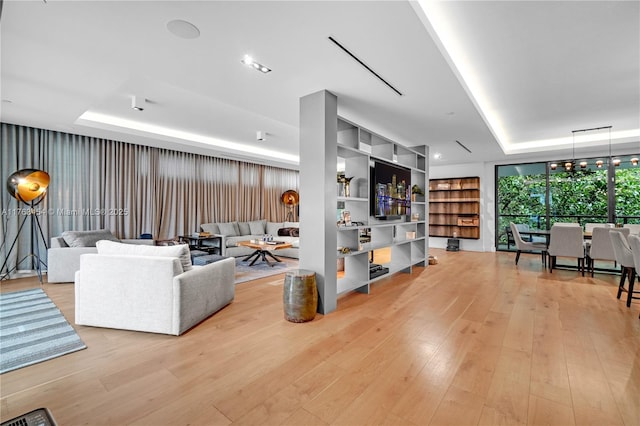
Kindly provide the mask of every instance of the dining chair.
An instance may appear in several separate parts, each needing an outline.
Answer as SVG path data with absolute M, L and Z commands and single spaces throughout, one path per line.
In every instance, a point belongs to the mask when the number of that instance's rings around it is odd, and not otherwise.
M 629 242 L 627 239 L 621 232 L 611 232 L 610 235 L 617 263 L 621 265 L 621 276 L 617 296 L 619 300 L 623 291 L 628 292 L 627 303 L 627 307 L 630 307 L 633 294 L 634 282 L 638 270 L 635 266 L 634 261 L 634 255 L 630 244 L 632 239 L 637 239 L 637 236 L 629 236 Z M 628 277 L 629 284 L 626 290 L 624 286 L 625 277 Z M 637 248 L 637 256 L 640 256 L 640 244 Z
M 542 242 L 532 242 L 524 241 L 521 236 L 518 227 L 514 222 L 510 222 L 510 226 L 517 250 L 516 254 L 515 263 L 517 266 L 519 259 L 520 255 L 523 251 L 527 252 L 540 251 L 541 253 L 543 265 L 546 267 L 546 259 L 547 247 L 546 243 Z
M 595 227 L 612 228 L 614 227 L 614 224 L 610 223 L 585 223 L 585 232 L 591 233 Z
M 625 224 L 624 223 L 623 228 L 627 228 L 630 229 L 630 233 L 633 234 L 640 235 L 640 224 Z
M 631 248 L 636 274 L 637 276 L 637 271 L 640 271 L 640 235 L 629 235 L 629 243 Z M 640 291 L 633 291 L 633 284 L 630 284 L 629 289 L 629 293 L 627 302 L 627 306 L 630 306 L 631 299 L 640 299 L 640 296 L 633 296 L 634 293 L 640 293 Z
M 577 259 L 578 268 L 584 277 L 584 256 L 583 233 L 581 226 L 570 226 L 554 224 L 551 229 L 550 234 L 550 241 L 548 249 L 548 254 L 550 258 L 549 263 L 551 274 L 556 264 L 557 257 L 569 257 Z
M 594 260 L 604 260 L 616 262 L 616 258 L 613 246 L 612 240 L 609 234 L 612 232 L 618 232 L 624 235 L 627 239 L 629 235 L 629 230 L 623 228 L 593 227 L 592 232 L 591 244 L 586 247 L 586 254 L 587 266 L 593 278 L 594 274 Z

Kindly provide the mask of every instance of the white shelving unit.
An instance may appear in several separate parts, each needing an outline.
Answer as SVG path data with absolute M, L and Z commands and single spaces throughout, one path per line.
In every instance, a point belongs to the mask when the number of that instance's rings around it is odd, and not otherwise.
M 410 206 L 410 212 L 417 215 L 413 222 L 410 215 L 401 216 L 399 220 L 378 220 L 370 214 L 371 165 L 377 160 L 398 164 L 411 172 L 411 184 L 418 184 L 427 195 L 428 151 L 427 146 L 405 147 L 337 116 L 338 97 L 325 89 L 300 97 L 300 193 L 304 201 L 300 203 L 300 234 L 304 235 L 300 249 L 300 268 L 315 272 L 318 291 L 318 313 L 327 314 L 336 309 L 339 295 L 350 291 L 370 292 L 370 284 L 381 278 L 370 278 L 371 255 L 390 271 L 382 277 L 401 271 L 411 271 L 414 266 L 426 266 L 428 254 L 427 218 L 428 214 L 428 195 L 416 199 Z M 346 176 L 351 178 L 349 195 L 338 193 L 336 171 L 344 171 Z M 353 227 L 335 229 L 340 210 L 349 210 Z M 341 253 L 337 247 L 348 247 L 349 253 Z M 344 264 L 344 271 L 338 271 L 338 260 Z M 362 241 L 363 235 L 370 237 L 370 241 Z
M 413 266 L 427 266 L 428 246 L 427 224 L 428 204 L 424 195 L 411 202 L 411 215 L 403 216 L 398 220 L 378 220 L 370 214 L 370 167 L 375 160 L 382 160 L 411 170 L 411 185 L 417 184 L 426 195 L 428 191 L 427 169 L 428 148 L 424 146 L 407 148 L 348 121 L 338 117 L 337 154 L 337 172 L 344 172 L 346 177 L 352 177 L 349 197 L 336 196 L 337 211 L 336 218 L 342 210 L 349 210 L 352 222 L 359 224 L 348 227 L 339 227 L 337 234 L 337 244 L 339 248 L 345 247 L 350 249 L 350 253 L 344 254 L 336 250 L 337 258 L 344 258 L 344 271 L 339 271 L 337 279 L 337 295 L 352 291 L 368 293 L 373 282 L 398 272 L 411 272 Z M 389 269 L 389 273 L 371 279 L 369 273 L 371 264 L 372 252 L 386 248 L 390 253 L 389 259 L 383 263 L 373 262 Z M 363 234 L 371 238 L 369 242 L 362 242 Z M 416 213 L 418 218 L 411 218 Z

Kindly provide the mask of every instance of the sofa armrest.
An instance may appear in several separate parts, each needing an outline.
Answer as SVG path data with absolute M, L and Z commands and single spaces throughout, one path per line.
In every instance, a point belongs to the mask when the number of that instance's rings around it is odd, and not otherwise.
M 69 247 L 61 236 L 57 236 L 59 237 L 52 237 L 50 241 L 50 248 L 58 248 Z
M 200 267 L 196 267 L 173 278 L 174 294 L 177 303 L 176 307 L 179 313 L 178 322 L 175 326 L 180 334 L 197 324 L 233 301 L 235 294 L 235 258 L 228 258 Z
M 220 255 L 225 256 L 226 256 L 226 252 L 227 236 L 226 236 L 222 234 L 212 234 L 212 236 L 216 237 L 220 237 Z
M 59 248 L 49 248 L 47 251 L 47 283 L 73 282 L 75 273 L 80 269 L 80 259 L 81 255 L 86 254 L 97 253 L 97 247 L 63 247 Z
M 75 324 L 171 334 L 179 334 L 174 325 L 178 322 L 173 318 L 177 316 L 174 297 L 173 278 L 183 273 L 179 259 L 170 257 L 157 257 L 126 255 L 108 255 L 86 254 L 81 256 L 79 271 L 76 275 L 75 288 Z

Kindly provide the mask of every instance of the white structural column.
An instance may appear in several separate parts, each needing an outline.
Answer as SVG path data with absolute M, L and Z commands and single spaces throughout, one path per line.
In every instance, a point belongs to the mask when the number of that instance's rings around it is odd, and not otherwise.
M 324 90 L 300 98 L 300 230 L 301 240 L 299 258 L 300 269 L 307 269 L 315 272 L 319 296 L 318 313 L 325 314 L 335 311 L 337 304 L 337 244 L 336 221 L 337 195 L 336 191 L 337 155 L 337 96 Z

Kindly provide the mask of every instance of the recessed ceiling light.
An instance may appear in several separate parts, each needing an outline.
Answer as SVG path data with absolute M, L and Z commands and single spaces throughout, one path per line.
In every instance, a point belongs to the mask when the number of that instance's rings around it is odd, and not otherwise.
M 433 154 L 433 158 L 437 160 L 441 159 L 442 158 L 442 154 L 437 152 Z
M 249 55 L 245 55 L 241 61 L 242 63 L 255 69 L 265 74 L 271 71 L 271 69 L 261 64 L 256 61 Z
M 194 39 L 200 37 L 200 30 L 194 25 L 189 22 L 182 20 L 172 20 L 167 23 L 167 29 L 173 34 L 178 37 L 186 39 Z

